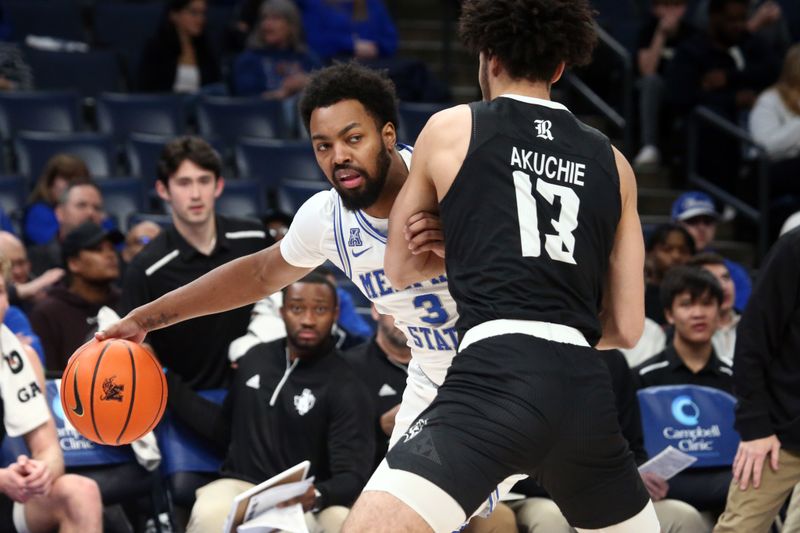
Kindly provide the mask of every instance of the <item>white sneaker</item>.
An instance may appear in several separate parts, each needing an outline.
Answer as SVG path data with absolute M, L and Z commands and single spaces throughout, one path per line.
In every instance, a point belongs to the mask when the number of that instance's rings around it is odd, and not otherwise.
M 634 159 L 633 164 L 635 167 L 659 165 L 660 160 L 660 153 L 657 147 L 650 145 L 644 145 Z

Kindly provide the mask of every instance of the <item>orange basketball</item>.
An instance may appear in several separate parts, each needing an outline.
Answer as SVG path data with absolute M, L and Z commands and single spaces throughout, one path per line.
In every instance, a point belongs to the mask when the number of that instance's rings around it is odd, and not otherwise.
M 83 345 L 72 355 L 62 376 L 61 389 L 61 400 L 64 413 L 70 422 L 84 437 L 99 444 L 116 445 L 130 444 L 152 430 L 162 417 L 167 403 L 167 385 L 160 363 L 150 352 L 138 344 L 120 339 L 112 339 L 100 342 L 93 340 Z

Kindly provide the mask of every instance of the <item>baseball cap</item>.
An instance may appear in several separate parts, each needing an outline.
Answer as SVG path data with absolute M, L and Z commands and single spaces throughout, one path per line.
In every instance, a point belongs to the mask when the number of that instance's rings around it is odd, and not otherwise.
M 114 245 L 121 243 L 124 239 L 122 233 L 117 230 L 106 230 L 91 221 L 86 221 L 66 235 L 62 243 L 62 256 L 64 260 L 78 255 L 80 251 L 90 249 L 95 247 L 105 240 L 109 240 Z
M 705 193 L 698 191 L 691 191 L 683 194 L 672 204 L 671 217 L 673 221 L 682 221 L 703 215 L 715 218 L 719 217 L 714 203 L 710 196 Z

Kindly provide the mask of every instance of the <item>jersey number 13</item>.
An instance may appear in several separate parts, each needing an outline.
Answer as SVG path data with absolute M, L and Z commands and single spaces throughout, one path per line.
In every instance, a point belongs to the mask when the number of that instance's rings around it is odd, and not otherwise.
M 538 178 L 535 187 L 536 192 L 548 203 L 553 205 L 557 196 L 561 201 L 561 209 L 557 220 L 551 219 L 552 228 L 556 230 L 557 234 L 545 234 L 544 248 L 551 259 L 571 264 L 577 264 L 574 258 L 575 238 L 573 234 L 578 225 L 578 215 L 580 200 L 575 191 L 568 187 L 551 183 Z M 526 257 L 540 257 L 542 245 L 538 224 L 537 201 L 533 194 L 534 188 L 530 175 L 519 170 L 513 172 L 517 209 L 520 231 L 522 255 Z

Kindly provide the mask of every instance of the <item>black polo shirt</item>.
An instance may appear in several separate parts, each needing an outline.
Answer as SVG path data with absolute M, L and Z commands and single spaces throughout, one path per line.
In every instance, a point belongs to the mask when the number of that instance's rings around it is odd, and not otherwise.
M 671 343 L 666 349 L 632 369 L 638 389 L 652 386 L 671 385 L 696 385 L 710 387 L 732 393 L 733 383 L 733 371 L 731 366 L 719 358 L 713 350 L 708 362 L 699 372 L 695 373 L 686 366 L 676 352 L 674 347 Z
M 173 226 L 166 229 L 143 249 L 133 260 L 126 271 L 120 308 L 122 313 L 126 313 L 196 279 L 217 267 L 237 258 L 259 251 L 271 242 L 260 224 L 254 221 L 234 219 L 216 215 L 217 241 L 212 253 L 206 256 L 189 244 Z M 153 346 L 163 365 L 177 373 L 194 389 L 218 388 L 226 385 L 229 369 L 227 354 L 230 342 L 245 334 L 250 318 L 251 305 L 231 311 L 193 319 L 149 333 L 146 340 Z
M 407 366 L 393 362 L 380 347 L 373 337 L 369 342 L 358 345 L 344 352 L 342 356 L 366 385 L 373 403 L 373 411 L 376 415 L 375 426 L 376 443 L 375 450 L 375 467 L 384 457 L 388 449 L 389 438 L 384 432 L 380 425 L 380 417 L 401 402 L 402 396 L 405 388 L 408 371 Z

